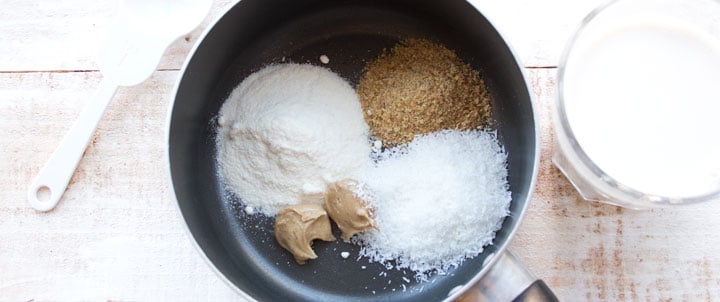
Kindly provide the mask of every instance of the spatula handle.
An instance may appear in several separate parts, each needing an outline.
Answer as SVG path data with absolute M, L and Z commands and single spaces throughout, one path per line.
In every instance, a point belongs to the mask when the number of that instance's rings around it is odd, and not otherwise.
M 114 95 L 118 86 L 111 79 L 103 78 L 92 98 L 75 123 L 64 137 L 60 145 L 54 152 L 29 187 L 28 192 L 28 198 L 31 205 L 36 210 L 45 212 L 54 208 L 62 196 L 89 142 L 92 137 L 99 122 L 102 117 L 107 106 Z

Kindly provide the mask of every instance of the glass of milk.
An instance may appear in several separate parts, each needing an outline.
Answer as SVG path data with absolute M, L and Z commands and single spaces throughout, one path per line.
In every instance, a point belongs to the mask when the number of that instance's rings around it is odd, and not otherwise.
M 631 208 L 642 209 L 715 200 L 720 200 L 720 0 L 617 0 L 605 4 L 590 13 L 570 41 L 560 61 L 558 79 L 558 98 L 554 108 L 554 124 L 557 140 L 553 161 L 586 200 L 599 201 Z

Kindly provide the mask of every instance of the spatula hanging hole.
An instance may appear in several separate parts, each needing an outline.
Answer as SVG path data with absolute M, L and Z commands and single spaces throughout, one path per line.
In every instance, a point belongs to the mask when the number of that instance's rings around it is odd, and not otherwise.
M 36 196 L 37 200 L 41 202 L 45 202 L 49 201 L 52 194 L 52 193 L 51 189 L 47 186 L 42 186 L 38 188 L 36 192 Z

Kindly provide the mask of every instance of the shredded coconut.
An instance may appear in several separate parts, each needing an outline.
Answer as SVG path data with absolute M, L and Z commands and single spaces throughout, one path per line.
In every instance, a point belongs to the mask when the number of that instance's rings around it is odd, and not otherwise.
M 324 64 L 328 64 L 329 62 L 330 61 L 328 56 L 326 55 L 321 55 L 319 58 L 320 61 Z
M 370 149 L 368 141 L 368 127 L 363 118 L 360 104 L 352 87 L 344 80 L 328 69 L 310 65 L 280 64 L 266 67 L 248 76 L 231 94 L 222 106 L 218 119 L 219 128 L 217 136 L 218 160 L 222 177 L 228 188 L 248 206 L 259 212 L 272 216 L 282 207 L 299 203 L 301 195 L 323 192 L 326 184 L 346 178 L 355 178 L 368 164 Z
M 360 254 L 393 268 L 389 262 L 393 260 L 397 269 L 408 268 L 416 272 L 416 279 L 423 280 L 432 272 L 443 273 L 482 252 L 484 247 L 491 243 L 504 218 L 508 215 L 511 195 L 507 181 L 506 153 L 497 140 L 496 133 L 487 131 L 467 131 L 446 130 L 417 137 L 406 146 L 392 148 L 374 154 L 378 163 L 362 175 L 361 179 L 372 192 L 365 190 L 356 193 L 369 201 L 374 207 L 379 230 L 368 231 L 353 237 L 353 241 L 362 245 Z
M 244 210 L 247 215 L 253 215 L 255 212 L 254 208 L 250 206 L 246 206 Z

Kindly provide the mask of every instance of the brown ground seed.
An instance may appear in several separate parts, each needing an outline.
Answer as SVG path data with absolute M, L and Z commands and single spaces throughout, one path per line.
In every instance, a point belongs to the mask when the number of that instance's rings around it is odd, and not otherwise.
M 425 134 L 445 129 L 467 130 L 490 126 L 490 97 L 478 73 L 459 59 L 455 53 L 441 45 L 422 39 L 409 39 L 401 42 L 367 66 L 357 88 L 365 119 L 368 123 L 374 136 L 382 140 L 386 145 L 403 144 L 412 140 L 415 135 Z

